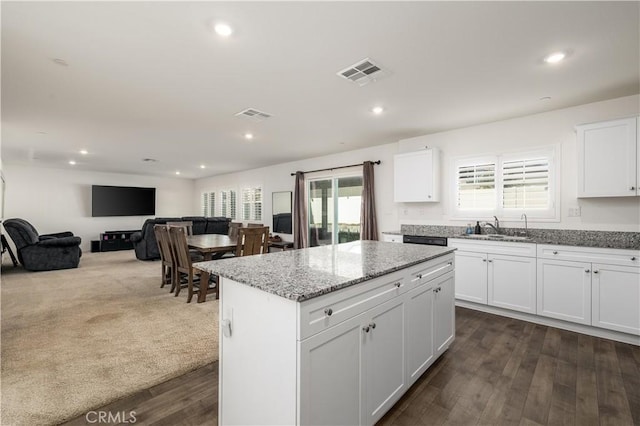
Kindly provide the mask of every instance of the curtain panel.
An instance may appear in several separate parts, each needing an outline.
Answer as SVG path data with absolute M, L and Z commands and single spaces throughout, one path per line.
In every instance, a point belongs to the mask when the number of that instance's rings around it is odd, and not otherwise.
M 363 190 L 361 210 L 361 240 L 378 240 L 378 235 L 377 218 L 375 206 L 374 175 L 374 163 L 370 161 L 365 161 L 363 164 Z
M 303 172 L 297 171 L 295 176 L 294 201 L 294 222 L 293 220 L 294 228 L 293 233 L 294 241 L 294 248 L 298 249 L 308 247 L 307 234 L 307 213 L 305 189 L 305 176 Z

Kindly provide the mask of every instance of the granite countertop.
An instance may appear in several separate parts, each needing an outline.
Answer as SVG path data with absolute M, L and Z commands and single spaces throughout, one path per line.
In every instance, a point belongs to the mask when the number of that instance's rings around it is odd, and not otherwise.
M 356 284 L 453 252 L 454 248 L 373 241 L 355 241 L 350 243 L 322 246 L 297 250 L 195 263 L 194 267 L 262 290 L 295 301 L 300 302 Z

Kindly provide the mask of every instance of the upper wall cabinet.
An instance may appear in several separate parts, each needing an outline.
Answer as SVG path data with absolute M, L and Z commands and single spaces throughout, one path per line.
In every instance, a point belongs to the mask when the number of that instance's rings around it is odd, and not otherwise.
M 640 151 L 638 147 L 638 118 L 629 118 L 576 126 L 577 136 L 578 168 L 578 197 L 609 197 L 632 196 L 640 195 L 638 188 L 640 181 Z
M 419 151 L 394 155 L 394 202 L 434 202 L 439 201 L 439 187 L 440 159 L 439 150 L 435 148 Z

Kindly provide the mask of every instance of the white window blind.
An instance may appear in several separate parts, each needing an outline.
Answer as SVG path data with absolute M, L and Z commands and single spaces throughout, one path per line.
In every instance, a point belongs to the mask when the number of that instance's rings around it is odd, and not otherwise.
M 502 207 L 505 209 L 548 209 L 550 206 L 549 169 L 550 164 L 548 158 L 537 158 L 535 159 L 529 159 L 510 161 L 503 161 L 502 166 L 502 186 L 503 190 L 502 201 Z
M 237 207 L 237 195 L 235 190 L 224 190 L 220 192 L 220 216 L 227 217 L 232 219 L 236 219 Z
M 496 167 L 495 163 L 485 163 L 481 164 L 474 164 L 460 165 L 457 170 L 457 207 L 461 210 L 490 210 L 495 208 L 496 187 L 495 174 Z
M 242 189 L 242 207 L 243 211 L 242 218 L 244 220 L 262 220 L 262 187 L 248 187 Z
M 215 215 L 216 197 L 216 192 L 202 192 L 201 209 L 202 215 L 206 217 L 211 217 Z

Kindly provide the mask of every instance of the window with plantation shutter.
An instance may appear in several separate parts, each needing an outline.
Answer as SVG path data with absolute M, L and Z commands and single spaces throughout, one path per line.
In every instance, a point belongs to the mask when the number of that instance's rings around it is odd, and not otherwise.
M 546 220 L 559 220 L 558 193 L 555 189 L 557 172 L 556 146 L 536 151 L 470 158 L 454 159 L 453 166 L 455 194 L 453 202 L 453 216 L 477 220 L 494 216 L 501 218 L 514 218 L 519 220 L 522 213 L 526 213 L 528 217 Z
M 491 210 L 495 208 L 495 198 L 496 190 L 495 173 L 496 167 L 495 163 L 486 162 L 478 164 L 459 165 L 457 172 L 457 181 L 458 185 L 457 198 L 457 205 L 459 210 Z
M 220 216 L 227 217 L 227 218 L 236 219 L 237 207 L 237 194 L 235 190 L 221 190 L 220 193 Z
M 549 177 L 549 158 L 537 158 L 502 162 L 502 186 L 503 190 L 502 199 L 502 207 L 505 209 L 548 209 L 550 204 Z
M 215 192 L 204 192 L 202 194 L 201 205 L 201 209 L 202 215 L 206 217 L 210 217 L 215 216 L 216 194 Z
M 262 187 L 248 187 L 242 189 L 242 220 L 262 220 Z

